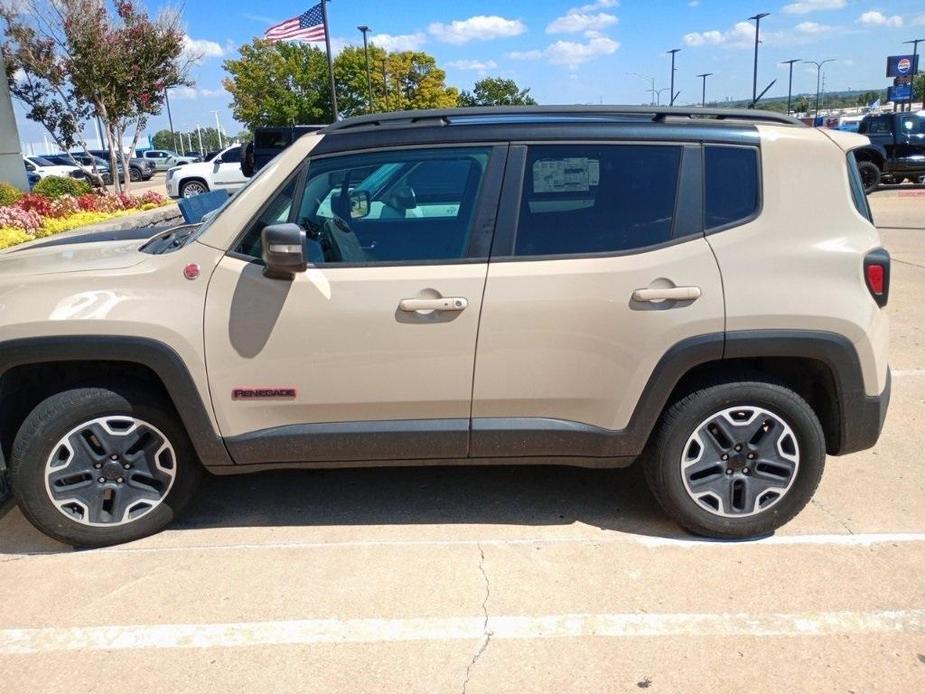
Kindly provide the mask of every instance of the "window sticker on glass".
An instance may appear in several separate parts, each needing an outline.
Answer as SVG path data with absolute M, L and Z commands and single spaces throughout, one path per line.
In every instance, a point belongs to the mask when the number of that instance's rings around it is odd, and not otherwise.
M 554 193 L 587 192 L 591 188 L 599 185 L 600 172 L 599 159 L 580 158 L 548 159 L 542 159 L 535 162 L 533 168 L 533 193 Z

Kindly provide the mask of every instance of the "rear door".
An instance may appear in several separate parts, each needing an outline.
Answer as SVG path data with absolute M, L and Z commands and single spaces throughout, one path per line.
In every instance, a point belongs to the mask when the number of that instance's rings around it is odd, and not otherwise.
M 626 429 L 657 363 L 676 343 L 707 334 L 718 335 L 715 350 L 721 356 L 725 304 L 718 267 L 702 232 L 702 149 L 699 144 L 607 143 L 513 145 L 483 304 L 474 384 L 471 456 L 598 456 L 626 454 L 619 434 Z

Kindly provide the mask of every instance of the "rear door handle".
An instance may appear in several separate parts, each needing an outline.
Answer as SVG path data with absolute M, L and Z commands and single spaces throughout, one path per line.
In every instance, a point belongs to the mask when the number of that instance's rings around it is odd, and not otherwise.
M 633 300 L 639 302 L 682 301 L 692 301 L 698 299 L 701 295 L 701 288 L 694 286 L 686 287 L 650 288 L 635 290 L 632 295 Z
M 399 309 L 406 312 L 427 311 L 453 311 L 457 312 L 462 311 L 468 306 L 468 299 L 461 297 L 440 297 L 442 298 L 414 299 L 402 299 L 399 304 Z

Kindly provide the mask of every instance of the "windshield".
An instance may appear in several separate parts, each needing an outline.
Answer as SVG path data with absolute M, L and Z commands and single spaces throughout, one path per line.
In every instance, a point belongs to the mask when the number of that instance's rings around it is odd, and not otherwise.
M 242 187 L 231 196 L 216 210 L 210 213 L 212 215 L 189 239 L 194 240 L 198 238 L 220 219 L 230 203 L 235 197 L 240 195 L 250 188 L 256 181 L 261 180 L 263 177 L 271 175 L 275 170 L 280 155 L 278 155 L 269 162 Z
M 34 164 L 38 166 L 54 166 L 55 164 L 47 159 L 41 157 L 33 156 L 29 160 Z

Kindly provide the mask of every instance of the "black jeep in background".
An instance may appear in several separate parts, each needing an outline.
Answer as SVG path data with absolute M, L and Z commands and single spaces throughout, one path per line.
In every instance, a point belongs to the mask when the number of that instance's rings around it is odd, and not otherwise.
M 855 151 L 858 166 L 866 192 L 871 192 L 881 183 L 902 183 L 905 179 L 916 183 L 925 173 L 925 110 L 917 113 L 892 113 L 868 115 L 861 121 L 858 132 L 869 137 L 871 145 Z

